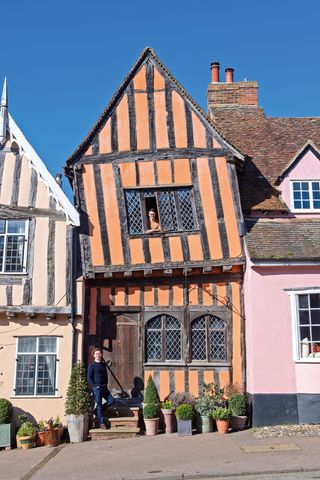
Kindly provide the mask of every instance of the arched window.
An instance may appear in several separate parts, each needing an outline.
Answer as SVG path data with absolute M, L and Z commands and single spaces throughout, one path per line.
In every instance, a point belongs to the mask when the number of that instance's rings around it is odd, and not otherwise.
M 224 320 L 218 317 L 210 315 L 205 315 L 194 320 L 191 324 L 191 359 L 194 360 L 211 362 L 214 361 L 227 361 L 226 348 L 226 325 Z
M 169 315 L 159 315 L 152 318 L 146 323 L 146 361 L 168 361 L 181 360 L 181 325 L 179 320 Z

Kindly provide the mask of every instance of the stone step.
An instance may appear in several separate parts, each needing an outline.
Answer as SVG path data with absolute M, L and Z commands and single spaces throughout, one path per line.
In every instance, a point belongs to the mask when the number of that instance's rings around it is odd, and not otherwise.
M 92 441 L 106 440 L 110 439 L 119 438 L 129 438 L 138 436 L 141 428 L 132 428 L 118 427 L 116 428 L 111 428 L 106 430 L 98 428 L 96 429 L 92 429 L 89 431 L 89 435 Z
M 106 417 L 110 418 L 111 416 L 112 418 L 119 417 L 132 417 L 139 418 L 140 407 L 116 406 L 112 406 L 107 408 L 106 413 Z
M 137 428 L 138 426 L 139 419 L 137 417 L 133 417 L 129 416 L 131 417 L 113 417 L 115 418 L 110 417 L 106 419 L 106 423 L 107 427 L 116 428 L 123 428 L 121 427 L 128 428 Z

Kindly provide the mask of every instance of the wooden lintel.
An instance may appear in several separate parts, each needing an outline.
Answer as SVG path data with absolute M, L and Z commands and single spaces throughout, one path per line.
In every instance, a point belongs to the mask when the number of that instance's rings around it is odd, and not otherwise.
M 183 268 L 183 275 L 187 276 L 188 275 L 192 273 L 192 268 L 188 267 L 187 268 Z
M 33 319 L 37 316 L 36 315 L 34 312 L 26 312 L 26 316 L 28 320 Z
M 171 276 L 173 272 L 173 270 L 171 269 L 167 269 L 163 271 L 163 274 L 169 276 Z
M 206 266 L 205 268 L 204 266 L 202 271 L 205 275 L 205 273 L 210 273 L 212 272 L 212 268 L 214 267 L 211 266 Z
M 225 265 L 223 266 L 222 267 L 222 271 L 224 272 L 228 272 L 232 270 L 232 265 Z
M 104 278 L 112 278 L 112 272 L 108 271 L 109 272 L 104 272 Z
M 150 269 L 146 269 L 148 270 L 144 270 L 144 276 L 147 277 L 152 276 L 152 270 Z
M 124 277 L 132 277 L 133 273 L 132 271 L 125 271 L 124 273 Z
M 141 306 L 121 306 L 111 305 L 108 309 L 112 312 L 141 312 L 142 309 Z
M 7 310 L 6 313 L 6 317 L 9 318 L 14 318 L 16 315 L 17 314 L 13 311 Z
M 47 313 L 46 315 L 46 319 L 49 320 L 53 319 L 57 316 L 56 315 L 55 313 Z

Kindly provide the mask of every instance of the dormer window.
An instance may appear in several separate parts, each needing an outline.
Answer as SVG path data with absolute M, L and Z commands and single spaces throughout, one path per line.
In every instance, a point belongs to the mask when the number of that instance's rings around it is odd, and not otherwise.
M 292 181 L 291 184 L 292 199 L 293 211 L 320 211 L 320 181 L 316 180 L 302 180 L 300 181 Z

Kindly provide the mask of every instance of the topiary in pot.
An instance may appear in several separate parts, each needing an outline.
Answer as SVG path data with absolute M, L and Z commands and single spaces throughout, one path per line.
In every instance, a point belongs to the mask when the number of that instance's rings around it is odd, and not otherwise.
M 84 441 L 87 438 L 89 422 L 88 413 L 90 402 L 90 395 L 88 391 L 88 386 L 86 378 L 86 371 L 83 362 L 78 362 L 73 368 L 71 374 L 66 397 L 65 408 L 66 415 L 70 440 L 71 443 L 76 443 Z
M 149 376 L 146 387 L 144 391 L 144 404 L 160 404 L 160 399 L 157 388 L 155 384 L 151 375 L 149 375 Z
M 192 419 L 194 415 L 194 409 L 192 405 L 186 404 L 182 404 L 177 407 L 176 412 L 178 431 L 178 435 L 183 436 L 192 435 Z
M 231 413 L 231 423 L 232 427 L 236 430 L 242 430 L 245 426 L 247 419 L 247 400 L 245 395 L 240 393 L 235 393 L 230 396 L 228 402 L 228 406 Z
M 149 403 L 144 406 L 143 411 L 144 420 L 146 428 L 146 435 L 149 436 L 153 436 L 158 434 L 159 422 L 159 408 L 158 404 L 153 403 Z
M 8 399 L 1 398 L 0 401 L 0 447 L 11 447 L 14 436 L 12 421 L 13 412 L 13 408 L 11 403 Z

